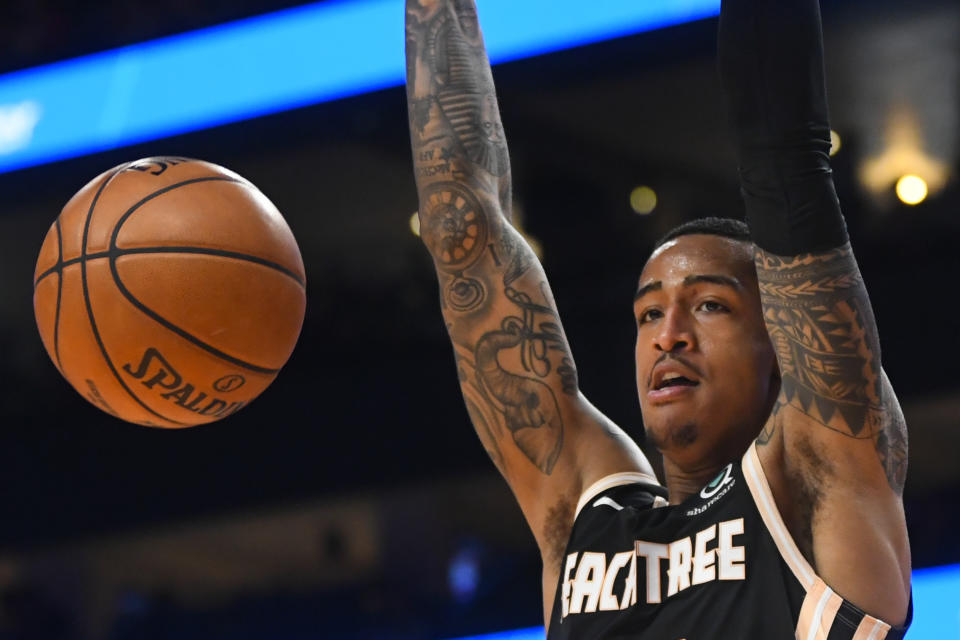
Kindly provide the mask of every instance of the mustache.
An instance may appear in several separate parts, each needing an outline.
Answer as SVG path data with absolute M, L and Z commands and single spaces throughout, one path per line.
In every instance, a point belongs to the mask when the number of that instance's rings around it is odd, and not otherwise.
M 648 388 L 652 387 L 652 379 L 653 371 L 661 363 L 668 360 L 672 360 L 681 364 L 689 369 L 699 377 L 703 377 L 702 371 L 682 355 L 668 352 L 664 352 L 661 356 L 658 357 L 653 366 L 648 377 Z

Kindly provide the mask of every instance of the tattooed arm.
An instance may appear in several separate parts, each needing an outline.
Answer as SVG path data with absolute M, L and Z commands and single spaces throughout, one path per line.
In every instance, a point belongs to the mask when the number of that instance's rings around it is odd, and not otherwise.
M 420 205 L 421 237 L 434 258 L 441 291 L 441 307 L 453 346 L 466 408 L 485 449 L 512 488 L 539 545 L 544 561 L 544 611 L 549 615 L 562 555 L 572 524 L 574 507 L 582 490 L 599 477 L 624 470 L 654 474 L 637 445 L 586 401 L 578 390 L 576 369 L 543 271 L 531 249 L 510 223 L 510 165 L 492 78 L 472 0 L 406 0 L 407 89 L 412 148 Z
M 907 443 L 904 417 L 881 364 L 876 324 L 867 293 L 847 237 L 829 167 L 829 130 L 824 84 L 818 0 L 723 0 L 720 30 L 720 66 L 739 145 L 741 185 L 755 246 L 755 258 L 764 318 L 778 358 L 782 379 L 780 395 L 758 441 L 758 452 L 778 505 L 800 549 L 828 585 L 864 610 L 889 622 L 902 623 L 906 617 L 909 598 L 909 550 L 901 497 L 906 473 Z

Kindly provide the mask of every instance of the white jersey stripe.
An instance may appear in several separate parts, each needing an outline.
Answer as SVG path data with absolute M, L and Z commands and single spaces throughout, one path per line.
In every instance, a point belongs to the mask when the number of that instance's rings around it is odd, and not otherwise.
M 891 627 L 885 623 L 879 620 L 876 620 L 876 624 L 868 640 L 880 640 L 886 637 L 888 632 Z
M 814 618 L 818 616 L 818 611 L 818 607 L 826 595 L 828 598 L 827 588 L 824 582 L 819 579 L 815 579 L 814 583 L 807 591 L 800 610 L 795 631 L 795 636 L 796 640 L 814 640 L 817 627 L 814 622 Z M 819 613 L 822 614 L 822 609 Z
M 870 620 L 868 616 L 864 616 L 861 620 L 854 633 L 851 640 L 869 640 L 875 626 L 875 622 Z
M 608 497 L 604 496 L 594 501 L 592 506 L 608 506 L 613 508 L 618 511 L 622 510 L 623 506 Z
M 754 442 L 743 456 L 743 464 L 744 476 L 755 503 L 767 528 L 771 534 L 781 555 L 805 590 L 809 591 L 813 585 L 816 575 L 813 569 L 800 552 L 784 523 L 775 503 L 756 451 L 756 446 Z
M 821 579 L 817 578 L 814 586 L 808 593 L 802 606 L 795 637 L 799 640 L 826 640 L 834 623 L 838 611 L 844 600 L 829 588 Z
M 830 595 L 823 612 L 820 625 L 823 631 L 823 639 L 826 640 L 829 633 L 832 628 L 838 612 L 844 599 L 827 587 Z
M 590 485 L 582 494 L 578 502 L 574 518 L 576 518 L 585 506 L 596 496 L 606 490 L 619 486 L 638 483 L 651 484 L 659 486 L 660 484 L 655 477 L 641 472 L 622 472 L 609 475 L 604 477 Z
M 818 601 L 811 621 L 809 630 L 807 634 L 806 640 L 818 640 L 825 637 L 822 628 L 822 620 L 824 611 L 832 593 L 828 587 L 824 586 L 823 593 Z
M 886 637 L 891 627 L 885 623 L 871 616 L 865 615 L 858 626 L 851 640 L 881 640 Z

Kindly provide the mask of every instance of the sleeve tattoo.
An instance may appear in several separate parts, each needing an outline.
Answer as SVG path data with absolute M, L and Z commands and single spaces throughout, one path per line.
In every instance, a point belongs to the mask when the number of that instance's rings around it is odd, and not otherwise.
M 509 224 L 511 191 L 509 158 L 489 65 L 483 45 L 473 0 L 406 0 L 407 85 L 410 131 L 420 204 L 421 238 L 433 256 L 440 282 L 441 304 L 453 344 L 466 408 L 484 447 L 502 473 L 510 463 L 503 447 L 513 446 L 545 475 L 551 473 L 562 449 L 564 426 L 556 393 L 577 395 L 576 371 L 543 273 L 531 271 L 537 260 L 521 237 Z
M 849 244 L 825 253 L 783 257 L 757 249 L 755 254 L 764 318 L 776 352 L 782 375 L 781 390 L 773 411 L 774 416 L 758 440 L 761 445 L 767 442 L 779 423 L 779 413 L 786 405 L 801 412 L 817 424 L 852 438 L 873 440 L 877 454 L 891 488 L 898 494 L 902 493 L 907 468 L 907 442 L 905 422 L 891 386 L 880 366 L 880 350 L 874 317 L 862 278 Z
M 483 333 L 471 350 L 455 340 L 454 344 L 461 383 L 469 414 L 488 453 L 501 472 L 505 471 L 503 457 L 498 442 L 506 429 L 516 447 L 543 473 L 550 474 L 563 447 L 563 423 L 560 409 L 553 387 L 544 381 L 554 377 L 560 380 L 560 392 L 572 395 L 577 393 L 576 371 L 552 308 L 532 302 L 529 296 L 506 286 L 503 293 L 520 309 L 518 314 L 504 317 L 498 329 Z

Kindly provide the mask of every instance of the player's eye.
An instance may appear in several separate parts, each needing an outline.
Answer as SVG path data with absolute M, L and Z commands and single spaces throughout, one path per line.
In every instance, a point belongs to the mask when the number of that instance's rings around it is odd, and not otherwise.
M 716 301 L 712 300 L 706 300 L 699 305 L 699 309 L 710 313 L 720 312 L 721 313 L 729 311 L 729 308 L 722 304 Z
M 642 312 L 638 317 L 638 325 L 642 325 L 659 318 L 664 314 L 658 309 L 654 308 L 652 309 L 648 309 Z

